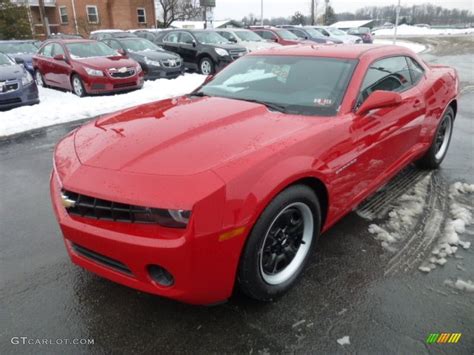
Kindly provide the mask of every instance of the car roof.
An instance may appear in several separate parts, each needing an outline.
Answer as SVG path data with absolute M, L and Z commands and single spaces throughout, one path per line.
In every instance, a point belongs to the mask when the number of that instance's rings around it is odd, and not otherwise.
M 72 39 L 56 38 L 58 39 L 53 38 L 46 41 L 44 42 L 51 43 L 59 43 L 63 44 L 74 43 L 83 43 L 98 42 L 95 40 L 79 38 L 77 39 Z
M 358 59 L 366 56 L 374 58 L 383 57 L 389 55 L 402 55 L 413 54 L 413 52 L 404 47 L 393 45 L 362 44 L 354 45 L 341 44 L 329 45 L 315 45 L 299 45 L 274 47 L 270 49 L 262 50 L 256 54 L 250 53 L 249 56 L 274 55 L 299 56 L 307 56 L 349 59 Z

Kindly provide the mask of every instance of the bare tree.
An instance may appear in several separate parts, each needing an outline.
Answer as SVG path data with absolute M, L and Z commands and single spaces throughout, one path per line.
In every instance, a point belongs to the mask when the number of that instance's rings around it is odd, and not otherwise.
M 199 6 L 199 0 L 157 0 L 157 5 L 160 12 L 161 9 L 162 22 L 160 27 L 169 27 L 171 23 L 177 20 L 188 20 L 200 18 L 202 14 L 202 10 Z

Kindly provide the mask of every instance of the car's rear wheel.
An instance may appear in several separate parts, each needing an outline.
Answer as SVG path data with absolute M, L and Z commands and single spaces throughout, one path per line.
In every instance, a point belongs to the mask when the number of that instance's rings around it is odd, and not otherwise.
M 432 144 L 430 148 L 423 157 L 419 159 L 416 163 L 419 167 L 426 169 L 435 169 L 439 167 L 446 155 L 448 150 L 451 139 L 453 127 L 454 119 L 454 112 L 452 108 L 448 107 L 446 111 L 437 128 Z
M 215 73 L 215 66 L 213 60 L 209 57 L 203 57 L 200 62 L 199 67 L 201 74 L 208 75 L 210 75 Z
M 319 235 L 321 219 L 320 205 L 317 196 L 309 187 L 302 185 L 294 185 L 281 192 L 266 208 L 257 221 L 248 238 L 239 266 L 238 282 L 243 292 L 254 299 L 265 301 L 270 301 L 282 295 L 293 286 L 302 272 L 317 241 Z
M 37 85 L 42 87 L 46 87 L 43 76 L 38 69 L 37 71 L 36 69 L 35 74 L 35 80 Z
M 71 78 L 72 89 L 73 93 L 78 96 L 81 97 L 85 96 L 86 94 L 82 81 L 78 75 L 73 75 L 72 80 Z

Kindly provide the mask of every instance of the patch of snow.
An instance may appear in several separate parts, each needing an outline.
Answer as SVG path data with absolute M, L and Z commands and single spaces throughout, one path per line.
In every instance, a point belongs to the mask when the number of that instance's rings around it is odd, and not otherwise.
M 350 345 L 350 337 L 348 336 L 344 336 L 341 338 L 337 339 L 337 343 L 341 345 L 342 346 L 346 345 Z
M 71 93 L 47 88 L 39 88 L 40 103 L 33 106 L 24 106 L 0 113 L 0 137 L 22 132 L 34 129 L 77 120 L 84 119 L 134 106 L 164 99 L 189 93 L 202 84 L 207 76 L 196 74 L 186 74 L 175 79 L 161 79 L 153 81 L 146 81 L 142 89 L 121 94 L 102 96 L 91 96 L 80 98 Z
M 376 240 L 380 241 L 383 248 L 388 251 L 394 253 L 399 249 L 401 243 L 408 235 L 408 230 L 412 229 L 418 218 L 421 215 L 426 204 L 426 196 L 428 192 L 428 188 L 431 177 L 430 173 L 410 189 L 396 201 L 396 205 L 389 213 L 389 220 L 382 226 L 375 224 L 370 224 L 368 229 L 369 233 L 373 234 Z
M 457 29 L 449 28 L 438 29 L 436 28 L 418 27 L 404 24 L 397 27 L 397 35 L 404 36 L 416 36 L 420 35 L 423 36 L 429 35 L 433 36 L 446 35 L 460 35 L 474 33 L 474 28 Z M 393 36 L 395 30 L 394 28 L 386 29 L 380 29 L 373 31 L 373 34 L 377 36 L 381 35 L 386 36 Z
M 472 211 L 472 207 L 465 204 L 459 199 L 463 195 L 471 195 L 474 191 L 474 184 L 456 182 L 449 188 L 449 197 L 450 203 L 449 207 L 450 217 L 446 221 L 443 234 L 430 254 L 434 255 L 420 266 L 419 271 L 428 272 L 440 265 L 444 265 L 447 261 L 446 257 L 454 256 L 460 246 L 464 249 L 469 249 L 472 242 L 460 240 L 460 234 L 466 233 L 466 227 L 470 225 L 474 222 Z
M 451 280 L 446 280 L 445 279 L 444 284 L 450 287 L 463 291 L 470 292 L 474 292 L 474 282 L 473 282 L 469 280 L 465 281 L 459 278 L 455 281 Z
M 420 53 L 426 49 L 425 45 L 413 42 L 397 40 L 396 45 L 402 46 L 407 48 L 411 50 L 416 53 Z M 392 45 L 394 41 L 387 39 L 374 39 L 374 44 Z

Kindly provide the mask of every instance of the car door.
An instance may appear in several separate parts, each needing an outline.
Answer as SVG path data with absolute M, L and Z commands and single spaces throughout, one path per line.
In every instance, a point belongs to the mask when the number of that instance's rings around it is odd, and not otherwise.
M 52 63 L 51 63 L 53 55 L 52 56 L 53 50 L 53 43 L 51 43 L 46 45 L 40 50 L 38 54 L 39 54 L 37 62 L 37 68 L 43 77 L 44 82 L 48 85 L 54 85 L 54 81 L 50 80 L 52 79 L 51 68 L 52 70 Z
M 70 89 L 70 79 L 71 67 L 68 61 L 64 48 L 58 43 L 53 43 L 53 50 L 52 55 L 53 55 L 51 67 L 51 73 L 52 79 L 58 86 L 66 89 Z M 63 55 L 64 60 L 57 59 L 53 58 L 58 55 Z
M 178 54 L 180 54 L 184 61 L 185 65 L 189 67 L 197 65 L 197 53 L 198 49 L 197 46 L 198 44 L 196 40 L 190 33 L 186 32 L 180 32 L 179 41 L 179 49 Z
M 163 48 L 167 50 L 176 53 L 180 52 L 179 51 L 179 38 L 180 32 L 176 31 L 174 31 L 169 33 L 164 36 L 162 41 L 160 44 Z
M 358 190 L 353 191 L 356 195 L 361 194 L 386 175 L 390 175 L 401 167 L 413 153 L 419 140 L 422 125 L 425 113 L 425 103 L 419 90 L 413 83 L 406 58 L 402 56 L 397 56 L 374 61 L 369 67 L 362 83 L 356 105 L 356 109 L 366 100 L 371 93 L 378 90 L 393 91 L 398 92 L 403 100 L 397 105 L 373 110 L 361 115 L 354 114 L 353 120 L 350 129 L 352 144 L 356 147 L 350 160 L 354 161 L 354 166 L 359 172 L 355 178 L 359 186 Z

